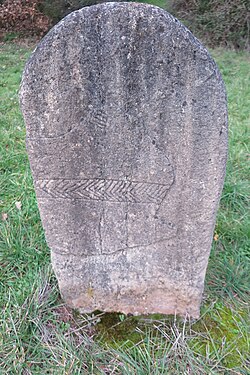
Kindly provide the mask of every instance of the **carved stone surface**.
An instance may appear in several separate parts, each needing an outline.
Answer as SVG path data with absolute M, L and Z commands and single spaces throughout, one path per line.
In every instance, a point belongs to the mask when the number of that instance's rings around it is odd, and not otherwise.
M 189 314 L 194 317 L 198 316 L 218 204 L 224 178 L 227 149 L 227 131 L 226 98 L 223 82 L 214 62 L 202 45 L 180 22 L 161 9 L 150 5 L 134 3 L 108 3 L 81 9 L 69 15 L 53 28 L 41 42 L 26 65 L 21 88 L 21 105 L 27 129 L 27 147 L 42 221 L 48 244 L 52 252 L 52 261 L 63 298 L 68 304 L 85 312 L 96 310 L 119 311 L 126 313 L 166 313 Z

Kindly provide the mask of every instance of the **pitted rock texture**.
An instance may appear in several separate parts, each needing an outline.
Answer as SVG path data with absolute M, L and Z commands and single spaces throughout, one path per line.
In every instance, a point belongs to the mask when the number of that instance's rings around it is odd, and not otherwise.
M 21 106 L 27 129 L 27 146 L 40 213 L 48 244 L 51 249 L 53 265 L 63 297 L 68 304 L 85 312 L 97 310 L 131 313 L 162 313 L 198 316 L 217 209 L 224 179 L 227 150 L 227 117 L 225 89 L 216 65 L 200 42 L 177 20 L 162 9 L 147 4 L 131 3 L 107 3 L 81 9 L 67 16 L 48 33 L 33 53 L 25 68 L 20 92 Z

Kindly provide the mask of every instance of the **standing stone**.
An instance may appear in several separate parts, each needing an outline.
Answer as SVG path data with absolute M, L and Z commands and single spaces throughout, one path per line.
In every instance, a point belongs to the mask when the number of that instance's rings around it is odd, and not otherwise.
M 216 65 L 205 49 L 188 29 L 164 10 L 147 4 L 129 3 L 107 3 L 85 8 L 70 14 L 52 29 L 36 48 L 26 66 L 21 87 L 21 105 L 27 129 L 27 145 L 40 213 L 48 244 L 52 252 L 52 261 L 63 298 L 71 306 L 83 312 L 98 310 L 131 313 L 162 313 L 198 316 L 217 210 L 224 179 L 227 150 L 227 117 L 225 89 Z

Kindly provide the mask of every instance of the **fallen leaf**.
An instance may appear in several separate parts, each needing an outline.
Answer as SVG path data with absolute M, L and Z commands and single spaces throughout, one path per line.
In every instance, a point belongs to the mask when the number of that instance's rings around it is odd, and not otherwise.
M 8 219 L 8 214 L 6 213 L 2 213 L 2 220 L 5 221 Z
M 18 210 L 21 210 L 22 205 L 20 201 L 16 201 L 18 202 L 15 202 L 15 205 Z

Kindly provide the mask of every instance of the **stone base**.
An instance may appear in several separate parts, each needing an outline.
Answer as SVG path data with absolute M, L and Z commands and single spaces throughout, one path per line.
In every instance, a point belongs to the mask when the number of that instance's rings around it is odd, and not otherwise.
M 113 256 L 99 256 L 82 259 L 66 255 L 60 255 L 52 253 L 52 261 L 59 284 L 61 294 L 65 302 L 71 307 L 77 309 L 82 313 L 89 313 L 98 310 L 108 312 L 118 312 L 135 315 L 159 313 L 164 314 L 170 314 L 198 318 L 200 313 L 200 305 L 202 294 L 202 286 L 198 287 L 194 287 L 190 285 L 190 280 L 171 280 L 170 276 L 174 272 L 162 272 L 163 270 L 155 264 L 151 264 L 152 273 L 147 267 L 147 262 L 141 258 L 138 263 L 146 265 L 142 271 L 138 272 L 138 268 L 131 258 L 131 254 L 121 254 Z M 136 274 L 133 270 L 134 266 L 137 270 Z
M 73 308 L 77 309 L 82 313 L 89 313 L 98 310 L 108 312 L 118 312 L 126 314 L 140 315 L 147 314 L 153 314 L 157 313 L 170 315 L 189 316 L 193 318 L 199 318 L 200 312 L 200 298 L 195 301 L 194 300 L 190 301 L 190 296 L 179 295 L 176 291 L 171 292 L 167 289 L 150 289 L 145 292 L 132 290 L 124 296 L 117 295 L 116 293 L 105 296 L 98 292 L 91 289 L 91 290 L 81 293 L 76 299 L 71 299 L 66 290 L 66 292 L 62 290 L 62 295 L 67 304 Z

